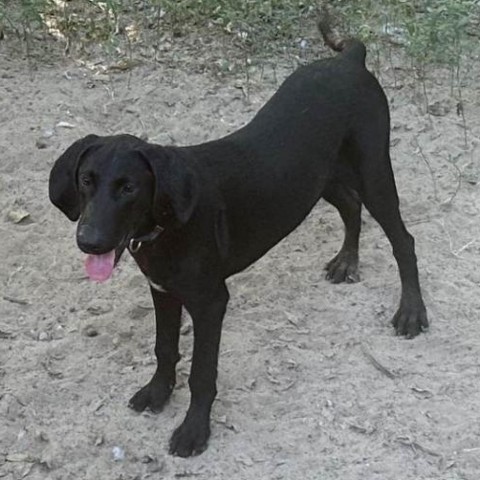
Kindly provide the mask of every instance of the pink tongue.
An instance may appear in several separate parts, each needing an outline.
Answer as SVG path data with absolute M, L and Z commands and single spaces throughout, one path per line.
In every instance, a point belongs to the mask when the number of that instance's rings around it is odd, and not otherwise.
M 114 266 L 115 256 L 115 249 L 105 254 L 97 255 L 88 255 L 85 262 L 85 266 L 87 274 L 91 280 L 99 282 L 103 282 L 110 278 L 112 274 Z

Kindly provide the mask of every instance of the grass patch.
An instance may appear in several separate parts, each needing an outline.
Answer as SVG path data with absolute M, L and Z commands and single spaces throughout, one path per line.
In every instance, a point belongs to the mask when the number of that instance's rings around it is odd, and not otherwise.
M 133 43 L 149 42 L 157 47 L 166 37 L 177 38 L 199 30 L 205 35 L 226 37 L 230 45 L 240 48 L 247 57 L 265 57 L 287 51 L 299 53 L 309 47 L 308 37 L 319 39 L 314 27 L 318 13 L 318 0 L 146 0 L 136 3 L 123 0 L 1 0 L 0 5 L 0 29 L 7 38 L 13 35 L 28 41 L 40 38 L 38 34 L 47 32 L 63 40 L 67 53 L 75 45 L 77 51 L 84 51 L 91 45 L 102 46 L 120 53 Z M 480 1 L 473 0 L 330 0 L 330 4 L 343 29 L 361 38 L 375 48 L 384 50 L 385 43 L 400 47 L 407 54 L 419 75 L 432 65 L 447 66 L 458 79 L 463 69 L 472 63 L 463 64 L 464 59 L 478 51 L 478 37 L 480 30 Z

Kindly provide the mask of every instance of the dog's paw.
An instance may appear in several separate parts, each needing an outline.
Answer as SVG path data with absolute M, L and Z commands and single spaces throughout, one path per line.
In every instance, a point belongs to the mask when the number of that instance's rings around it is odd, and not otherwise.
M 169 453 L 176 456 L 183 457 L 187 457 L 200 454 L 206 450 L 208 441 L 210 434 L 210 430 L 208 420 L 206 422 L 193 419 L 189 421 L 187 417 L 182 424 L 175 430 L 170 440 Z
M 155 377 L 145 386 L 138 391 L 129 401 L 129 407 L 138 412 L 143 412 L 146 408 L 155 413 L 158 413 L 162 411 L 172 392 L 173 386 L 159 380 Z
M 356 283 L 360 281 L 360 277 L 358 273 L 358 256 L 354 254 L 340 252 L 330 261 L 329 261 L 325 267 L 326 272 L 326 279 L 335 284 L 344 282 L 349 283 Z
M 398 310 L 392 319 L 392 323 L 395 329 L 396 334 L 400 336 L 404 336 L 408 338 L 412 338 L 428 328 L 429 324 L 425 307 L 422 301 L 409 303 L 402 302 Z

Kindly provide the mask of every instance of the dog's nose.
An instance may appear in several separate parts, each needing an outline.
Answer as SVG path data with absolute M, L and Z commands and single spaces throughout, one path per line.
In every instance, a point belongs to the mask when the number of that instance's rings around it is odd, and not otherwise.
M 98 229 L 89 225 L 79 225 L 77 231 L 77 244 L 80 249 L 85 253 L 94 254 L 101 254 L 112 249 L 106 248 L 104 240 L 101 235 Z

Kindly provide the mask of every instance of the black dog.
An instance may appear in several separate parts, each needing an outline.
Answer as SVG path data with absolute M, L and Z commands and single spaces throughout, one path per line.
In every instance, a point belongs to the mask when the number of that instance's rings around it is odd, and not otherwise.
M 400 306 L 392 321 L 397 334 L 413 337 L 429 325 L 420 290 L 413 239 L 403 224 L 389 154 L 389 112 L 386 98 L 377 81 L 365 68 L 365 46 L 357 40 L 340 41 L 323 25 L 324 38 L 331 47 L 342 52 L 337 57 L 316 62 L 299 69 L 285 81 L 278 91 L 247 126 L 222 139 L 191 147 L 166 147 L 150 144 L 130 135 L 103 137 L 90 135 L 74 143 L 55 163 L 50 176 L 50 199 L 73 221 L 78 220 L 77 241 L 79 248 L 88 254 L 87 270 L 92 278 L 102 280 L 108 278 L 116 262 L 127 247 L 150 283 L 156 318 L 156 345 L 157 369 L 151 381 L 133 396 L 129 405 L 136 410 L 161 411 L 174 388 L 182 305 L 190 313 L 194 327 L 194 347 L 190 379 L 191 401 L 186 417 L 170 440 L 170 452 L 183 457 L 203 452 L 210 434 L 210 409 L 216 395 L 217 364 L 222 323 L 229 297 L 224 279 L 248 267 L 298 226 L 321 197 L 337 208 L 345 224 L 345 240 L 339 253 L 327 264 L 327 276 L 333 283 L 356 280 L 362 202 L 383 228 L 392 246 L 399 270 L 402 287 Z

